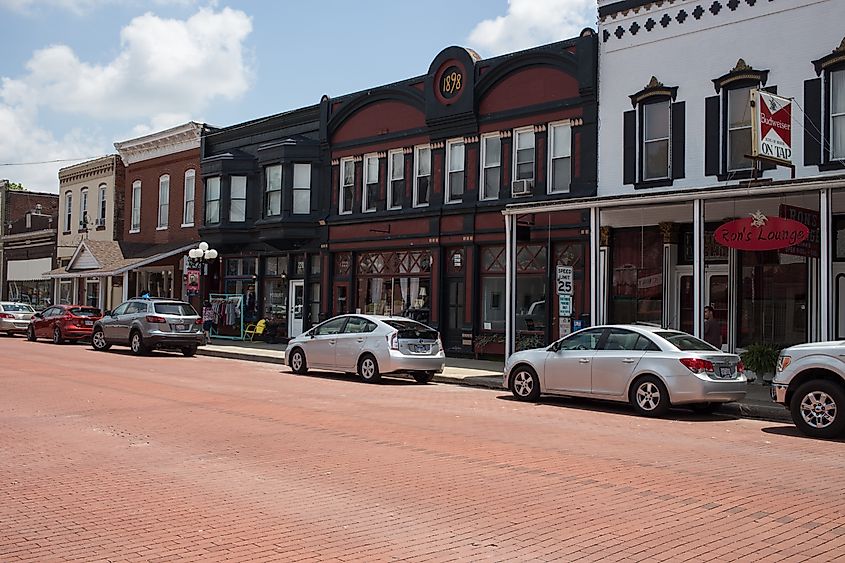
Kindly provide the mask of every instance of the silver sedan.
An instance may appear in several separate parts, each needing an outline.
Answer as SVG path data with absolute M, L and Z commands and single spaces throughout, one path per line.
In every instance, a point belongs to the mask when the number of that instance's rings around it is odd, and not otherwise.
M 535 401 L 544 393 L 558 395 L 595 398 L 619 402 L 629 402 L 641 415 L 658 416 L 665 414 L 672 405 L 686 405 L 699 412 L 709 412 L 728 402 L 740 400 L 745 397 L 747 382 L 742 363 L 737 355 L 724 353 L 709 344 L 686 333 L 642 325 L 609 325 L 590 328 L 573 333 L 545 348 L 522 351 L 512 355 L 506 363 L 503 384 L 520 400 Z
M 383 373 L 410 373 L 419 384 L 431 381 L 436 373 L 442 372 L 445 364 L 445 358 L 438 332 L 430 327 L 406 318 L 355 314 L 339 316 L 321 323 L 303 334 L 290 340 L 285 353 L 285 363 L 297 374 L 306 374 L 309 368 L 352 373 L 356 372 L 365 382 L 378 382 Z

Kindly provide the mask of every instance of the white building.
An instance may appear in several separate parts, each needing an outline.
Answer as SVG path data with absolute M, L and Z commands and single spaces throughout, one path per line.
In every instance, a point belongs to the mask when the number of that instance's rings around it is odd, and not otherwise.
M 580 208 L 591 208 L 592 323 L 647 321 L 703 335 L 703 306 L 711 305 L 722 328 L 722 348 L 733 351 L 757 343 L 782 345 L 845 336 L 845 26 L 845 3 L 840 0 L 709 0 L 619 1 L 599 0 L 599 181 L 597 198 L 537 208 L 512 205 L 506 213 L 512 218 L 525 213 Z M 790 134 L 794 170 L 746 158 L 752 147 L 752 107 L 749 93 L 757 88 L 793 99 Z M 730 231 L 732 219 L 753 220 L 776 225 L 779 217 L 795 219 L 807 227 L 808 241 L 774 250 L 739 249 L 721 244 L 714 233 Z

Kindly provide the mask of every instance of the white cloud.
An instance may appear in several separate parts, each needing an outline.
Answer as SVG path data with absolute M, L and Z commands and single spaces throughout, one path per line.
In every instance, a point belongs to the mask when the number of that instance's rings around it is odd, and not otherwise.
M 116 122 L 143 124 L 131 129 L 130 135 L 141 135 L 173 126 L 196 118 L 213 102 L 220 99 L 233 100 L 248 91 L 252 76 L 243 44 L 253 29 L 251 19 L 240 10 L 203 8 L 186 20 L 166 19 L 150 13 L 134 18 L 121 32 L 121 49 L 109 63 L 94 64 L 81 60 L 70 47 L 63 45 L 50 46 L 35 52 L 26 64 L 27 73 L 20 77 L 1 79 L 0 90 L 0 163 L 41 161 L 59 158 L 95 156 L 106 153 L 111 142 L 125 139 L 111 139 L 106 143 L 86 141 L 82 128 L 57 138 L 39 119 L 39 112 L 44 109 L 73 118 L 80 115 L 90 126 L 85 131 Z M 0 176 L 28 183 L 15 172 L 31 167 L 0 167 Z M 24 172 L 40 183 L 47 179 L 47 174 Z M 0 0 L 5 3 L 26 0 Z
M 63 10 L 78 15 L 82 15 L 99 7 L 121 3 L 125 4 L 128 0 L 0 0 L 0 7 L 12 11 L 27 15 L 36 15 L 39 11 L 48 10 Z M 189 6 L 195 4 L 198 0 L 154 0 L 155 5 L 166 5 Z M 142 4 L 141 0 L 130 0 L 138 4 Z M 216 5 L 216 0 L 212 2 Z
M 468 39 L 471 47 L 486 55 L 496 55 L 575 37 L 586 27 L 596 27 L 596 0 L 508 0 L 508 14 L 480 22 L 471 32 Z

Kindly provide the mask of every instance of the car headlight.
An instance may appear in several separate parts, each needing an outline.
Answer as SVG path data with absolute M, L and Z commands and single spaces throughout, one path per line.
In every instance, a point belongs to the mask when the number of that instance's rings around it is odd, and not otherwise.
M 780 372 L 784 371 L 791 363 L 791 356 L 779 356 L 777 366 L 777 371 Z

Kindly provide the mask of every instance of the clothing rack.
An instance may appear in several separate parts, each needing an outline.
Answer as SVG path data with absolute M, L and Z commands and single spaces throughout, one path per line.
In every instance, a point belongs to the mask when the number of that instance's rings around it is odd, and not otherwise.
M 242 294 L 223 294 L 213 293 L 209 295 L 209 299 L 211 306 L 215 313 L 216 321 L 210 332 L 210 336 L 216 338 L 235 340 L 243 340 L 244 332 L 244 299 Z M 234 326 L 238 327 L 238 335 L 225 335 L 219 334 L 220 318 L 230 320 L 238 319 L 231 323 L 226 323 L 227 326 Z

